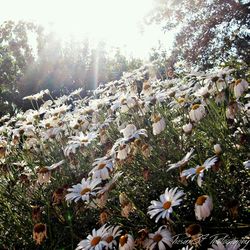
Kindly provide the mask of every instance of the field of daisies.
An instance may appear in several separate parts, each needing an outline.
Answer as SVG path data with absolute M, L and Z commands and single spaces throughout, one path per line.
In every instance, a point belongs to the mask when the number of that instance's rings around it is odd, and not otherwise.
M 178 77 L 172 76 L 162 80 L 155 78 L 154 65 L 146 65 L 139 69 L 125 75 L 119 80 L 100 85 L 91 95 L 83 97 L 80 89 L 54 100 L 48 89 L 24 98 L 32 103 L 33 108 L 10 117 L 6 116 L 0 118 L 0 249 L 74 249 L 97 250 L 118 249 L 122 250 L 143 249 L 155 250 L 174 249 L 247 249 L 250 245 L 249 229 L 250 193 L 250 97 L 247 71 L 240 74 L 236 70 L 227 68 L 214 70 L 207 72 L 189 72 Z

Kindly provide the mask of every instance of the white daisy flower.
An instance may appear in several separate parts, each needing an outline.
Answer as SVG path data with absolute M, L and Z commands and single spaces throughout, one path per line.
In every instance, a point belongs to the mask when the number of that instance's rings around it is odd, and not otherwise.
M 203 105 L 199 104 L 194 104 L 195 105 L 192 105 L 190 113 L 189 111 L 189 116 L 191 120 L 195 122 L 199 122 L 205 115 L 206 114 L 205 107 Z
M 134 241 L 133 236 L 129 234 L 124 234 L 126 235 L 122 235 L 119 240 L 119 250 L 130 250 L 134 249 Z
M 164 118 L 163 118 L 159 115 L 155 115 L 157 116 L 154 116 L 152 120 L 153 120 L 153 125 L 152 123 L 153 130 L 153 134 L 156 135 L 160 134 L 160 133 L 165 129 L 166 125 Z
M 88 178 L 87 181 L 84 177 L 81 182 L 75 185 L 73 185 L 73 187 L 68 189 L 68 190 L 70 193 L 65 196 L 67 197 L 65 197 L 67 201 L 72 201 L 74 200 L 76 202 L 81 199 L 84 201 L 89 202 L 90 196 L 96 196 L 97 192 L 100 188 L 101 187 L 95 187 L 100 184 L 102 180 L 98 178 L 91 180 L 93 179 Z
M 104 247 L 108 245 L 108 244 L 105 239 L 108 234 L 107 230 L 105 227 L 105 225 L 102 226 L 102 227 L 97 230 L 95 229 L 92 230 L 92 234 L 89 234 L 86 239 L 79 242 L 77 247 L 76 250 L 82 250 L 80 249 L 87 250 L 102 250 L 103 248 Z
M 215 144 L 214 147 L 214 151 L 216 155 L 217 155 L 221 154 L 222 150 L 221 146 L 219 145 L 221 144 Z
M 181 250 L 193 250 L 195 248 L 193 246 L 191 247 L 187 245 L 186 247 L 182 247 Z
M 193 157 L 192 155 L 194 151 L 194 149 L 191 149 L 190 152 L 187 153 L 182 160 L 178 161 L 177 163 L 171 164 L 170 164 L 168 169 L 167 171 L 177 168 L 178 168 L 187 164 L 189 160 Z
M 208 86 L 203 86 L 205 87 L 202 87 L 195 92 L 194 95 L 198 97 L 202 97 L 207 95 L 209 90 L 208 91 Z
M 112 226 L 107 228 L 107 234 L 105 238 L 105 240 L 107 243 L 107 249 L 112 249 L 110 250 L 116 249 L 117 245 L 117 240 L 115 239 L 120 236 L 122 231 L 119 226 Z
M 166 249 L 166 245 L 171 248 L 173 240 L 169 231 L 166 227 L 167 226 L 162 226 L 154 233 L 149 233 L 148 235 L 148 239 L 145 240 L 143 245 L 145 249 L 150 250 L 152 250 L 156 248 L 156 247 L 160 250 L 164 250 Z
M 161 195 L 160 196 L 160 201 L 151 201 L 151 205 L 148 208 L 148 213 L 150 216 L 151 219 L 157 215 L 155 221 L 158 222 L 160 218 L 165 218 L 169 219 L 170 215 L 173 211 L 173 207 L 176 206 L 177 206 L 181 203 L 182 199 L 179 198 L 184 195 L 183 191 L 182 190 L 178 191 L 177 188 L 178 190 L 177 186 L 176 188 L 173 189 L 173 188 L 170 189 L 166 188 L 165 193 Z
M 243 164 L 246 169 L 250 169 L 250 160 L 246 160 L 248 161 L 243 162 Z
M 220 240 L 216 240 L 216 243 L 212 244 L 212 248 L 208 248 L 208 250 L 236 250 L 240 249 L 240 245 L 239 242 L 238 242 L 235 240 L 231 241 L 226 244 L 226 246 L 224 246 L 222 242 Z
M 123 144 L 119 146 L 117 153 L 117 158 L 120 160 L 125 160 L 127 157 L 130 151 L 130 148 L 128 144 Z
M 123 135 L 124 138 L 128 138 L 134 134 L 137 129 L 135 125 L 133 124 L 129 124 L 125 127 L 127 128 L 125 128 L 120 131 Z
M 239 98 L 248 88 L 248 82 L 246 80 L 242 79 L 242 80 L 240 79 L 236 81 L 234 85 L 234 94 L 236 98 Z
M 182 126 L 182 128 L 184 132 L 184 133 L 189 134 L 190 134 L 193 128 L 192 122 L 191 124 L 189 121 L 189 123 Z
M 82 145 L 86 146 L 91 143 L 91 141 L 97 137 L 97 133 L 91 132 L 86 135 L 83 132 L 79 132 L 81 133 L 77 136 L 72 136 L 68 138 L 72 140 L 70 140 L 69 139 L 68 144 L 76 144 L 80 146 Z
M 198 197 L 195 203 L 195 215 L 198 221 L 199 220 L 204 220 L 208 217 L 209 217 L 213 208 L 213 205 L 212 198 L 206 195 L 203 195 Z
M 89 175 L 92 175 L 94 179 L 95 178 L 100 178 L 103 180 L 109 179 L 110 175 L 110 174 L 113 170 L 113 159 L 110 157 L 105 156 L 105 157 L 100 158 L 96 159 L 96 160 L 92 165 L 95 167 L 90 171 Z
M 214 165 L 217 160 L 217 157 L 215 156 L 212 157 L 207 159 L 203 164 L 202 166 L 198 165 L 194 168 L 186 169 L 188 170 L 183 170 L 181 174 L 181 177 L 185 177 L 187 178 L 191 177 L 191 180 L 194 180 L 195 177 L 197 177 L 197 183 L 201 188 L 202 183 L 202 179 L 204 175 L 204 171 L 209 169 Z

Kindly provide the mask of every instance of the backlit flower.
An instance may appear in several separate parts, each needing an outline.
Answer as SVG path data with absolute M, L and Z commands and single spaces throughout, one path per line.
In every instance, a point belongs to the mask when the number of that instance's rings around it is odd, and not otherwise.
M 151 205 L 148 208 L 148 213 L 150 216 L 150 218 L 156 217 L 155 221 L 158 222 L 160 218 L 165 218 L 169 219 L 170 215 L 173 211 L 173 207 L 176 206 L 180 205 L 182 199 L 179 198 L 184 195 L 183 191 L 181 190 L 178 191 L 178 190 L 177 186 L 176 188 L 172 189 L 174 188 L 168 189 L 167 187 L 164 194 L 160 195 L 160 200 L 158 201 L 154 201 L 156 200 L 151 201 Z

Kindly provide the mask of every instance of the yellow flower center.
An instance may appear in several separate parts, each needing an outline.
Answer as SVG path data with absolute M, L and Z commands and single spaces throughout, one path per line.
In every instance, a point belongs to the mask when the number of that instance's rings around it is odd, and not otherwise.
M 155 123 L 159 122 L 161 120 L 161 116 L 157 115 L 155 117 L 154 115 L 153 122 Z
M 101 238 L 100 236 L 98 236 L 94 237 L 91 241 L 91 246 L 95 246 L 100 242 Z
M 85 195 L 87 193 L 91 191 L 91 189 L 89 188 L 85 188 L 81 190 L 83 191 L 80 192 L 81 195 Z
M 88 142 L 88 139 L 82 139 L 81 142 L 86 143 L 84 142 Z
M 171 202 L 170 201 L 166 201 L 163 205 L 163 208 L 166 210 L 170 208 L 171 206 Z
M 205 168 L 204 166 L 200 166 L 196 169 L 196 173 L 197 175 L 201 173 Z
M 98 165 L 98 169 L 100 170 L 104 168 L 106 165 L 106 163 L 102 163 Z
M 123 105 L 126 105 L 127 103 L 127 101 L 124 97 L 121 101 L 122 106 Z
M 39 169 L 38 173 L 41 174 L 45 174 L 49 172 L 49 170 L 47 168 L 43 167 Z
M 114 239 L 112 235 L 111 235 L 107 237 L 106 241 L 107 243 L 111 243 L 113 240 Z
M 153 238 L 154 241 L 157 242 L 161 241 L 162 240 L 162 236 L 160 234 L 156 234 Z
M 121 246 L 125 245 L 126 241 L 127 243 L 128 236 L 127 235 L 123 235 L 122 237 L 121 235 L 119 242 Z
M 207 198 L 206 196 L 199 196 L 196 201 L 196 204 L 201 206 L 202 205 L 203 205 Z
M 236 80 L 235 85 L 237 85 L 241 83 L 241 79 L 237 79 L 239 80 Z
M 179 97 L 177 101 L 179 104 L 183 104 L 181 103 L 185 102 L 185 98 L 181 97 L 180 98 Z
M 196 104 L 192 105 L 192 108 L 190 109 L 194 110 L 198 109 L 200 106 L 200 104 Z
M 146 90 L 150 88 L 150 84 L 146 83 L 145 85 L 144 83 L 143 89 Z

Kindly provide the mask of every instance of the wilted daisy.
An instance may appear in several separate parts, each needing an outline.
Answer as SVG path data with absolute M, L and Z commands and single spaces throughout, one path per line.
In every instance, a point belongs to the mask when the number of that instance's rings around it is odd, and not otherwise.
M 167 246 L 171 249 L 173 240 L 169 231 L 166 227 L 167 226 L 162 226 L 154 233 L 149 233 L 148 235 L 148 239 L 145 240 L 143 245 L 145 249 L 151 250 L 156 249 L 156 247 L 161 250 L 166 249 L 166 245 Z
M 192 105 L 190 113 L 189 111 L 189 116 L 192 121 L 197 122 L 201 120 L 205 115 L 206 114 L 205 107 L 203 105 L 199 104 L 194 104 L 195 105 Z
M 47 166 L 39 168 L 37 172 L 38 177 L 37 182 L 41 184 L 46 183 L 48 183 L 50 181 L 51 175 L 51 171 L 54 170 L 60 166 L 64 163 L 64 160 L 61 161 L 56 163 L 51 165 L 52 166 Z
M 0 140 L 0 158 L 4 158 L 6 153 L 7 147 L 7 142 L 3 140 Z
M 231 101 L 226 109 L 226 117 L 227 119 L 231 119 L 233 120 L 240 109 L 240 108 L 239 104 L 235 101 L 232 101 L 232 103 Z
M 152 125 L 153 129 L 153 134 L 156 135 L 160 134 L 164 129 L 165 129 L 166 125 L 164 118 L 163 118 L 159 115 L 154 115 L 152 119 L 153 123 Z
M 203 164 L 202 166 L 198 165 L 194 168 L 186 169 L 188 170 L 183 170 L 181 174 L 181 177 L 185 177 L 187 178 L 191 177 L 191 178 L 193 181 L 196 176 L 197 178 L 197 183 L 200 187 L 202 184 L 202 179 L 204 175 L 204 171 L 209 169 L 214 165 L 217 160 L 217 157 L 215 156 L 212 157 L 207 159 Z
M 236 240 L 229 241 L 226 245 L 225 247 L 222 242 L 220 240 L 216 240 L 216 241 L 213 245 L 212 243 L 212 248 L 208 248 L 208 250 L 236 250 L 240 249 L 240 245 L 238 241 Z
M 201 232 L 201 228 L 199 224 L 192 224 L 188 226 L 185 230 L 187 236 L 191 238 L 190 242 L 189 240 L 190 245 L 197 247 L 199 247 L 201 242 L 201 236 L 202 236 Z
M 195 215 L 198 221 L 199 220 L 204 220 L 208 217 L 209 217 L 213 208 L 213 205 L 212 198 L 207 195 L 203 195 L 198 197 L 195 203 Z
M 107 233 L 105 237 L 105 240 L 107 243 L 106 249 L 116 249 L 117 245 L 117 237 L 119 237 L 120 236 L 122 231 L 119 226 L 111 226 L 107 228 Z
M 148 208 L 148 213 L 150 216 L 150 218 L 154 218 L 152 217 L 157 216 L 155 220 L 157 222 L 158 222 L 160 218 L 165 218 L 169 219 L 170 215 L 173 211 L 173 207 L 176 206 L 177 206 L 181 203 L 182 199 L 179 198 L 184 195 L 183 191 L 181 190 L 178 191 L 178 190 L 177 186 L 176 188 L 172 189 L 174 188 L 168 189 L 167 187 L 164 194 L 160 195 L 160 200 L 158 201 L 151 201 L 151 205 Z
M 101 182 L 102 180 L 98 178 L 92 180 L 91 178 L 85 179 L 84 177 L 81 182 L 75 185 L 73 185 L 73 187 L 68 189 L 68 190 L 70 193 L 65 196 L 67 197 L 65 197 L 67 201 L 72 201 L 74 200 L 76 202 L 81 199 L 84 201 L 85 201 L 89 202 L 90 196 L 96 196 L 97 192 L 100 188 L 101 187 L 97 187 Z
M 34 225 L 33 232 L 33 238 L 37 245 L 41 245 L 43 241 L 47 238 L 47 229 L 46 224 L 40 223 L 38 223 Z
M 122 235 L 119 240 L 119 250 L 130 250 L 134 249 L 134 240 L 133 236 L 129 234 L 124 234 L 126 235 Z
M 108 244 L 105 239 L 108 234 L 107 231 L 106 225 L 103 225 L 102 227 L 97 230 L 95 229 L 92 230 L 92 234 L 89 234 L 86 239 L 79 242 L 77 247 L 76 250 L 81 250 L 79 249 L 88 250 L 99 250 L 104 249 L 102 248 L 108 245 Z

